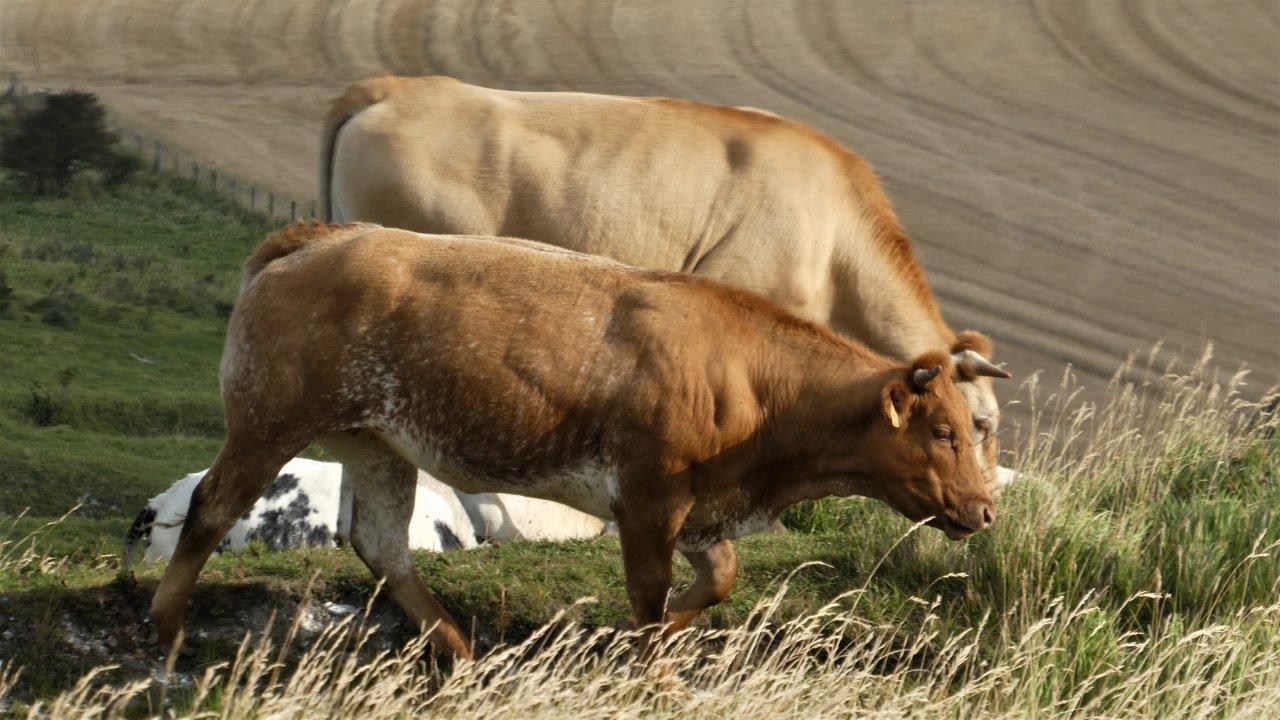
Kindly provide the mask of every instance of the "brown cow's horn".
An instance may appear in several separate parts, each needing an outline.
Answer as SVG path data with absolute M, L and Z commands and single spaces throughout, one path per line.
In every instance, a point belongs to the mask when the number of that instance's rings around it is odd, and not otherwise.
M 917 389 L 922 390 L 926 389 L 927 385 L 941 372 L 941 366 L 934 366 L 929 368 L 919 368 L 915 369 L 912 375 L 912 380 Z
M 980 354 L 970 348 L 952 355 L 953 362 L 961 378 L 970 379 L 983 376 L 1007 379 L 1012 377 L 1010 373 L 1002 368 L 992 363 Z

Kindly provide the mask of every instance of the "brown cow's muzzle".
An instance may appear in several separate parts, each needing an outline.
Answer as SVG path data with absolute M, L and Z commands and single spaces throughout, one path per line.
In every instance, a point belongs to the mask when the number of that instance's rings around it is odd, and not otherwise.
M 988 527 L 994 522 L 996 511 L 994 503 L 989 497 L 979 497 L 960 503 L 956 509 L 948 509 L 927 524 L 943 531 L 951 540 L 958 541 L 963 540 Z

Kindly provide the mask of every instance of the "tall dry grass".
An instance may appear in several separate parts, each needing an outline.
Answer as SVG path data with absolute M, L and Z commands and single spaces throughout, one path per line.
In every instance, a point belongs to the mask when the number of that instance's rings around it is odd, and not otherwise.
M 65 568 L 69 562 L 67 558 L 55 556 L 43 551 L 40 546 L 40 540 L 79 509 L 77 504 L 57 519 L 50 521 L 27 533 L 19 533 L 16 529 L 27 514 L 25 510 L 7 521 L 7 527 L 0 528 L 0 578 L 7 574 L 19 575 L 28 574 L 54 575 Z
M 77 687 L 27 715 L 52 718 L 121 717 L 129 704 L 180 717 L 259 718 L 335 717 L 550 718 L 645 717 L 701 718 L 928 717 L 1200 717 L 1273 718 L 1280 703 L 1280 604 L 1240 610 L 1218 624 L 1194 628 L 1154 627 L 1149 635 L 1122 638 L 1105 661 L 1093 665 L 1086 676 L 1068 684 L 1059 680 L 1066 654 L 1087 638 L 1092 616 L 1108 612 L 1095 601 L 1071 605 L 1058 600 L 1040 620 L 1017 635 L 1005 636 L 999 622 L 989 621 L 943 639 L 928 614 L 918 627 L 871 626 L 835 604 L 798 619 L 776 625 L 769 623 L 771 604 L 763 604 L 745 627 L 730 631 L 685 631 L 672 640 L 655 666 L 645 671 L 632 670 L 633 637 L 562 623 L 549 625 L 524 642 L 461 665 L 444 677 L 429 670 L 422 641 L 360 661 L 372 631 L 360 622 L 346 620 L 323 632 L 304 652 L 294 673 L 280 673 L 283 649 L 266 640 L 246 641 L 233 663 L 208 670 L 175 710 L 142 681 L 119 687 L 95 685 L 95 672 L 85 676 Z M 990 653 L 978 639 L 986 633 L 1001 633 L 1002 643 Z M 0 696 L 15 678 L 0 672 Z
M 348 618 L 327 628 L 308 644 L 247 639 L 233 662 L 212 668 L 183 693 L 164 695 L 162 682 L 103 687 L 88 674 L 75 689 L 30 711 L 32 717 L 118 717 L 126 711 L 193 717 L 255 718 L 334 717 L 706 718 L 873 717 L 900 718 L 1273 718 L 1280 715 L 1280 495 L 1276 487 L 1277 421 L 1241 395 L 1243 374 L 1218 380 L 1208 352 L 1188 373 L 1156 372 L 1146 388 L 1117 379 L 1104 406 L 1075 404 L 1069 378 L 1051 395 L 1032 383 L 1027 400 L 1037 404 L 1016 464 L 1026 477 L 1008 489 L 997 527 L 961 547 L 950 545 L 911 526 L 867 522 L 888 514 L 851 500 L 825 503 L 803 510 L 800 520 L 824 531 L 845 530 L 853 545 L 877 535 L 882 564 L 848 593 L 802 617 L 783 621 L 777 615 L 788 581 L 739 628 L 721 631 L 693 629 L 674 636 L 651 668 L 636 670 L 633 638 L 559 619 L 524 641 L 441 673 L 419 641 L 390 652 L 373 649 L 365 617 Z M 0 668 L 0 703 L 16 682 L 13 668 Z M 962 593 L 933 592 L 960 581 Z M 928 583 L 911 579 L 939 568 Z

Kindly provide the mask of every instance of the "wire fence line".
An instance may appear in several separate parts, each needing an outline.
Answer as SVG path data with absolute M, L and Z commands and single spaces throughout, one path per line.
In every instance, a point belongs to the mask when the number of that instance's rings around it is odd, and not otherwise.
M 317 202 L 312 199 L 303 199 L 283 194 L 220 169 L 215 161 L 211 161 L 167 144 L 162 140 L 127 126 L 109 113 L 109 129 L 115 136 L 120 147 L 139 155 L 154 173 L 192 181 L 199 187 L 230 200 L 252 212 L 265 214 L 268 218 L 286 219 L 290 222 L 300 219 L 313 219 L 317 217 Z M 8 88 L 2 97 L 17 100 L 33 94 L 49 94 L 56 91 L 46 87 L 33 88 L 23 83 L 16 74 L 10 73 Z

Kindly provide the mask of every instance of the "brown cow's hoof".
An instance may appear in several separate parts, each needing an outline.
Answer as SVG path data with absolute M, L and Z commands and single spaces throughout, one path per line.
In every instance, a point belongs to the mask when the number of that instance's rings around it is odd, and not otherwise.
M 189 639 L 184 639 L 180 644 L 175 647 L 171 646 L 167 648 L 163 646 L 159 646 L 161 653 L 167 658 L 176 651 L 176 661 L 191 661 L 199 657 L 200 644 Z
M 191 660 L 197 656 L 199 647 L 198 642 L 179 631 L 174 639 L 165 640 L 163 632 L 156 631 L 154 645 L 164 659 L 176 653 L 176 660 Z M 149 626 L 155 625 L 154 619 L 148 617 L 143 624 L 143 632 L 147 632 Z
M 669 660 L 656 660 L 649 663 L 645 669 L 646 677 L 653 682 L 656 689 L 663 694 L 677 699 L 681 698 L 686 699 L 692 697 L 692 690 L 687 681 L 681 677 L 674 667 L 675 663 Z

